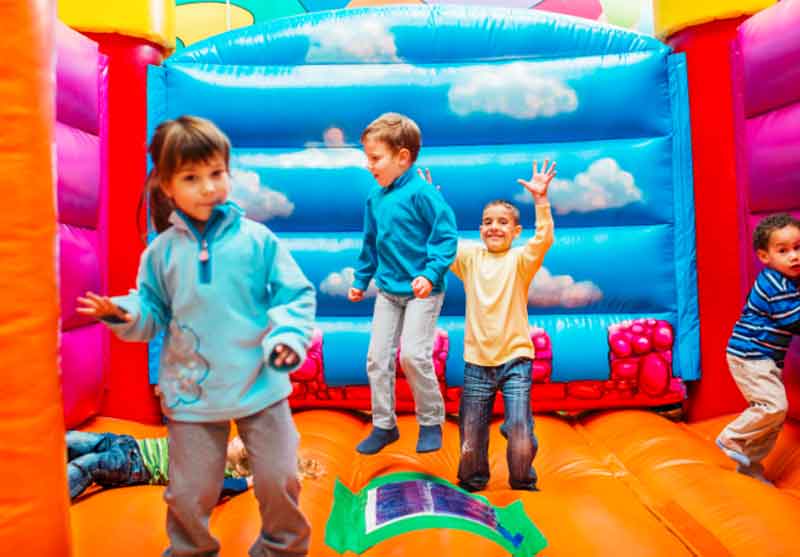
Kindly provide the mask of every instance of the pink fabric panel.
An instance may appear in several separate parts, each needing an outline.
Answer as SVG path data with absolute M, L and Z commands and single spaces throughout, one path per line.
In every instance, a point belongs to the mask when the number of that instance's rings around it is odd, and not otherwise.
M 100 293 L 100 279 L 101 275 L 98 256 L 98 243 L 96 231 L 63 224 L 59 224 L 60 259 L 61 279 L 61 301 L 62 331 L 68 331 L 92 321 L 76 312 L 76 297 L 83 294 L 88 290 Z
M 101 267 L 101 274 L 102 292 L 107 292 L 108 280 L 108 195 L 109 188 L 108 179 L 108 128 L 109 124 L 108 111 L 108 70 L 109 58 L 101 54 L 98 60 L 99 130 L 99 154 L 100 171 L 98 187 L 99 187 L 98 221 L 99 239 L 99 255 Z
M 96 136 L 57 121 L 56 128 L 56 144 L 58 176 L 58 209 L 60 222 L 90 228 L 98 228 L 98 219 L 100 180 L 100 139 Z
M 104 381 L 102 349 L 103 339 L 106 332 L 102 324 L 94 324 L 67 331 L 62 333 L 61 348 L 62 397 L 63 395 L 65 424 L 67 428 L 72 428 L 99 412 L 104 389 Z
M 742 46 L 744 79 L 744 97 L 745 113 L 749 117 L 783 106 L 800 99 L 800 1 L 780 1 L 769 8 L 752 16 L 739 27 L 739 41 Z
M 73 127 L 98 135 L 99 126 L 98 119 L 98 84 L 97 73 L 99 52 L 97 43 L 59 22 L 57 28 L 56 80 L 57 84 L 56 106 L 57 110 L 57 120 Z
M 748 181 L 750 185 L 750 210 L 754 212 L 763 211 L 777 211 L 800 207 L 800 102 L 748 120 L 746 126 L 748 150 Z

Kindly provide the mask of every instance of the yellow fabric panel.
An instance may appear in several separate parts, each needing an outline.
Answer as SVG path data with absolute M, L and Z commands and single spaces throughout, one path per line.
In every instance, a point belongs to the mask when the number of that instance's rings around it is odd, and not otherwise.
M 705 23 L 715 20 L 735 18 L 735 17 L 751 15 L 774 4 L 776 0 L 653 0 L 653 9 L 655 33 L 659 37 L 667 37 L 688 27 Z
M 67 25 L 82 32 L 113 33 L 145 39 L 163 47 L 169 52 L 175 49 L 175 0 L 58 0 L 58 17 Z
M 177 24 L 177 37 L 187 46 L 202 39 L 227 31 L 228 20 L 226 3 L 199 2 L 177 6 L 176 10 Z M 230 29 L 235 29 L 253 24 L 254 18 L 250 12 L 238 6 L 230 5 Z

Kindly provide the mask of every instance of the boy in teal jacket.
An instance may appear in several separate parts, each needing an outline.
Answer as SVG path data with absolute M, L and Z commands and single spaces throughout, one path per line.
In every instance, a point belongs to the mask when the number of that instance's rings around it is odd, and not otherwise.
M 401 341 L 401 364 L 413 393 L 419 425 L 417 452 L 435 451 L 441 447 L 441 425 L 444 420 L 444 404 L 432 361 L 433 344 L 436 322 L 444 299 L 445 276 L 457 253 L 457 234 L 454 214 L 437 189 L 430 186 L 412 167 L 422 143 L 419 128 L 411 119 L 399 114 L 388 113 L 379 117 L 366 128 L 361 137 L 369 170 L 379 185 L 368 197 L 365 210 L 363 247 L 355 271 L 355 280 L 348 294 L 350 301 L 361 302 L 372 278 L 378 287 L 367 359 L 367 372 L 370 384 L 373 430 L 356 448 L 362 454 L 374 454 L 399 438 L 394 405 L 395 385 L 395 354 Z

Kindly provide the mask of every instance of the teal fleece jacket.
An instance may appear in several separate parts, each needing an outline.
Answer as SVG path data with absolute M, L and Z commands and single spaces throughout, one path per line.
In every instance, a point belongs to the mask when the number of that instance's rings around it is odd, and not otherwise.
M 126 341 L 149 341 L 161 330 L 166 330 L 159 371 L 162 410 L 169 419 L 190 422 L 222 421 L 251 415 L 287 397 L 292 390 L 288 374 L 293 368 L 276 369 L 268 360 L 277 344 L 288 345 L 303 360 L 311 337 L 316 305 L 314 289 L 289 253 L 266 226 L 244 218 L 241 208 L 229 202 L 215 208 L 202 234 L 178 211 L 170 217 L 173 226 L 158 235 L 142 254 L 135 291 L 112 300 L 134 318 L 131 322 L 108 324 L 116 335 Z
M 445 288 L 445 276 L 456 255 L 457 249 L 457 232 L 454 214 L 438 190 L 419 176 L 413 166 L 386 188 L 378 186 L 369 195 L 365 207 L 363 245 L 355 270 L 353 287 L 365 291 L 373 277 L 379 290 L 396 295 L 413 295 L 411 283 L 418 276 L 425 276 L 433 285 L 433 294 L 443 292 Z

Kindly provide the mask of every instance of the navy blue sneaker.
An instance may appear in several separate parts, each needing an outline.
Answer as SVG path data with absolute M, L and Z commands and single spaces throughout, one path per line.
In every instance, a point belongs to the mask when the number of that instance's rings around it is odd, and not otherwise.
M 359 453 L 370 455 L 375 454 L 382 450 L 385 446 L 398 440 L 399 438 L 399 431 L 396 426 L 391 429 L 385 429 L 373 426 L 372 430 L 368 437 L 359 443 L 356 449 Z

